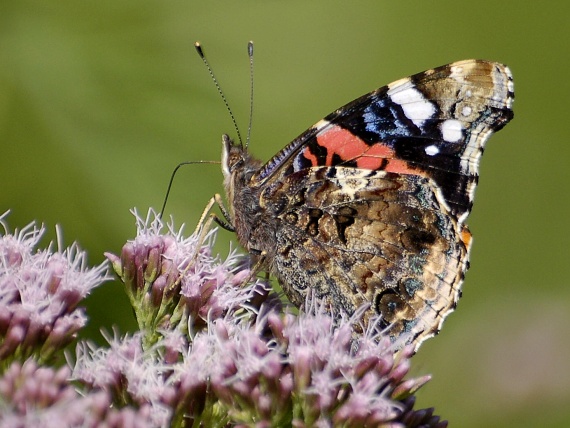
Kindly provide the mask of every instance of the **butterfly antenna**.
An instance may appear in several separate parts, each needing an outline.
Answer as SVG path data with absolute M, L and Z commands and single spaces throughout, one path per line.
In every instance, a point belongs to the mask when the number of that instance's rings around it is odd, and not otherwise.
M 167 190 L 161 210 L 159 216 L 161 220 L 163 215 L 164 214 L 167 202 L 172 186 L 175 176 L 178 171 L 182 166 L 194 164 L 219 164 L 219 161 L 187 161 L 181 163 L 177 165 L 173 171 L 168 185 Z
M 205 65 L 225 105 L 230 116 L 237 134 L 239 142 L 243 147 L 243 142 L 241 136 L 235 117 L 223 92 L 206 58 L 203 50 L 199 42 L 195 42 L 195 47 L 197 52 L 201 58 Z
M 252 124 L 254 97 L 254 62 L 253 47 L 253 43 L 251 40 L 248 44 L 248 55 L 250 63 L 250 109 L 248 129 L 246 141 L 246 148 L 249 146 L 251 134 Z

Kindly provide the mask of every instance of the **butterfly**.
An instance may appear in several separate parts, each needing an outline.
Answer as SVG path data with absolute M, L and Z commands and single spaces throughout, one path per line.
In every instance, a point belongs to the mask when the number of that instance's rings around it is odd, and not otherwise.
M 227 134 L 223 136 L 222 168 L 229 211 L 226 216 L 239 241 L 262 267 L 277 278 L 285 294 L 294 305 L 301 306 L 310 292 L 334 312 L 350 315 L 363 305 L 367 305 L 363 321 L 378 320 L 392 340 L 413 344 L 416 350 L 424 340 L 438 333 L 446 316 L 455 309 L 469 262 L 471 235 L 465 221 L 472 207 L 480 160 L 487 140 L 513 118 L 514 89 L 511 71 L 504 65 L 483 60 L 464 60 L 439 67 L 397 81 L 358 98 L 328 115 L 291 142 L 265 164 L 253 157 L 241 143 L 234 143 Z

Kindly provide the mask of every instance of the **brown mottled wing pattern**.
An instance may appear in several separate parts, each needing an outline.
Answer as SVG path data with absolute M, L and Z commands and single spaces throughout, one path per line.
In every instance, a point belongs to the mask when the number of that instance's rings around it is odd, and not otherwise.
M 389 333 L 394 340 L 399 337 L 408 342 L 419 343 L 437 332 L 446 314 L 454 308 L 458 294 L 458 288 L 464 275 L 467 249 L 457 222 L 445 212 L 440 200 L 441 194 L 428 178 L 341 167 L 328 168 L 322 167 L 301 171 L 288 176 L 282 185 L 268 187 L 261 197 L 262 204 L 271 210 L 273 201 L 282 201 L 277 208 L 279 223 L 276 235 L 276 253 L 272 255 L 272 271 L 278 276 L 286 294 L 297 305 L 302 305 L 308 292 L 312 290 L 335 310 L 350 314 L 366 302 L 372 304 L 365 315 L 366 322 L 373 316 L 382 316 L 381 326 L 390 326 Z

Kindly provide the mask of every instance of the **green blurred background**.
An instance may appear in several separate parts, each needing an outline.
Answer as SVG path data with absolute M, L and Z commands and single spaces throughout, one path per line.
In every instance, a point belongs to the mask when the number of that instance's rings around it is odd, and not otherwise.
M 515 120 L 491 139 L 482 163 L 480 184 L 469 224 L 475 238 L 471 265 L 458 311 L 450 316 L 441 334 L 424 345 L 414 360 L 415 374 L 431 373 L 435 378 L 419 393 L 419 406 L 432 406 L 455 427 L 566 427 L 570 425 L 570 281 L 564 266 L 568 266 L 570 149 L 568 136 L 570 2 L 475 1 L 207 1 L 63 1 L 53 2 L 1 0 L 0 13 L 0 212 L 10 208 L 9 226 L 22 227 L 34 219 L 45 223 L 53 240 L 55 224 L 62 224 L 66 245 L 76 240 L 88 251 L 91 264 L 102 262 L 104 251 L 118 252 L 135 231 L 129 208 L 160 207 L 173 166 L 184 160 L 219 160 L 222 132 L 235 134 L 225 109 L 192 44 L 200 39 L 245 134 L 249 111 L 247 41 L 256 41 L 256 95 L 251 150 L 264 161 L 324 115 L 356 97 L 399 78 L 452 61 L 474 57 L 506 62 L 514 72 L 516 92 Z M 214 164 L 183 168 L 177 178 L 167 211 L 192 230 L 209 196 L 222 190 L 220 168 Z M 86 334 L 97 339 L 99 328 L 117 325 L 124 332 L 134 328 L 131 311 L 118 283 L 107 283 L 88 299 L 92 327 Z M 225 254 L 232 235 L 221 231 L 218 240 L 221 253 Z

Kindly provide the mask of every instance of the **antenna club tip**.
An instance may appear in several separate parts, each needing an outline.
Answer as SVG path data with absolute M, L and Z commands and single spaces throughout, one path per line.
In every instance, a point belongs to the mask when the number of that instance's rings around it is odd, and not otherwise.
M 248 55 L 251 57 L 253 54 L 253 41 L 249 41 L 248 44 Z
M 204 53 L 201 46 L 200 42 L 196 41 L 194 44 L 195 48 L 197 52 L 200 56 L 202 58 L 204 58 Z

